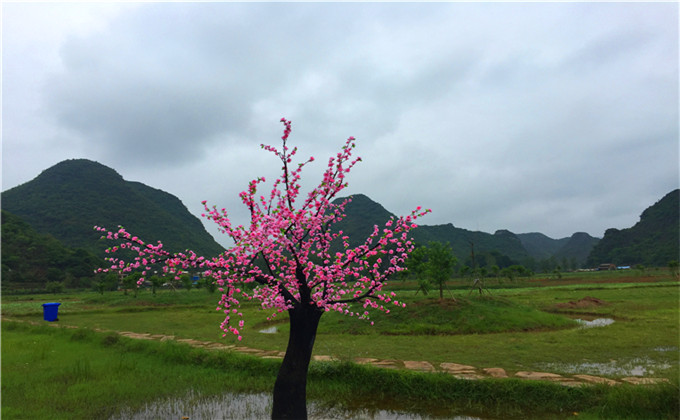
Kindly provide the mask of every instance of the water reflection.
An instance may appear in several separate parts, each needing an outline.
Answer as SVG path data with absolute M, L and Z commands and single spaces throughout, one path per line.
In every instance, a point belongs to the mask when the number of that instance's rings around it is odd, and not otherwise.
M 261 393 L 256 394 L 234 393 L 228 393 L 218 397 L 204 397 L 192 392 L 183 398 L 175 399 L 164 399 L 149 403 L 140 411 L 122 410 L 118 416 L 112 416 L 109 420 L 185 419 L 194 420 L 227 420 L 231 419 L 246 420 L 270 419 L 272 404 L 271 394 Z M 351 409 L 331 407 L 311 402 L 307 405 L 309 419 L 323 420 L 332 419 L 385 420 L 417 420 L 433 419 L 437 417 L 399 411 L 372 409 Z M 476 417 L 457 416 L 452 419 L 459 420 L 482 420 Z

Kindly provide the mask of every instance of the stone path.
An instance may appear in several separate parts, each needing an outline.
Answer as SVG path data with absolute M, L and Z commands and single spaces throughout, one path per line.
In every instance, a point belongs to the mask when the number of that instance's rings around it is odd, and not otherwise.
M 567 376 L 544 372 L 520 371 L 511 376 L 502 368 L 494 367 L 478 368 L 473 366 L 446 362 L 436 366 L 426 361 L 407 361 L 388 359 L 366 358 L 353 358 L 355 363 L 391 369 L 406 369 L 423 372 L 445 372 L 459 379 L 474 380 L 489 378 L 507 378 L 511 377 L 528 380 L 537 380 L 554 382 L 566 386 L 581 386 L 591 384 L 599 384 L 618 385 L 624 383 L 639 385 L 655 384 L 662 382 L 670 382 L 665 378 L 626 377 L 619 380 L 590 375 L 578 374 Z M 172 340 L 193 346 L 210 350 L 234 351 L 264 358 L 275 358 L 282 359 L 286 352 L 261 350 L 242 346 L 222 344 L 215 342 L 177 338 L 173 336 L 123 331 L 104 330 L 95 328 L 94 331 L 100 332 L 115 333 L 132 339 L 155 340 L 163 341 Z M 338 360 L 331 356 L 323 355 L 313 355 L 313 361 L 333 361 Z M 51 323 L 49 325 L 55 327 L 78 328 L 74 326 L 68 326 Z M 29 321 L 21 321 L 36 324 L 42 323 Z
M 428 361 L 405 361 L 389 359 L 365 358 L 354 358 L 354 363 L 365 364 L 383 368 L 396 369 L 406 369 L 424 372 L 446 372 L 459 379 L 474 380 L 488 378 L 506 378 L 510 377 L 503 368 L 492 367 L 479 369 L 473 366 L 454 363 L 440 363 L 437 367 Z M 616 380 L 597 376 L 581 374 L 566 376 L 553 373 L 521 371 L 516 373 L 511 377 L 529 380 L 538 380 L 554 382 L 566 386 L 581 386 L 591 384 L 599 384 L 618 385 L 624 382 L 638 385 L 653 384 L 670 381 L 664 378 L 627 377 Z M 144 334 L 129 332 L 117 332 L 123 336 L 138 339 L 173 340 L 185 343 L 195 347 L 200 347 L 211 350 L 225 350 L 236 351 L 264 358 L 283 358 L 286 352 L 261 350 L 242 346 L 230 345 L 191 339 L 176 339 L 172 336 Z M 313 361 L 336 361 L 332 356 L 322 355 L 313 355 Z

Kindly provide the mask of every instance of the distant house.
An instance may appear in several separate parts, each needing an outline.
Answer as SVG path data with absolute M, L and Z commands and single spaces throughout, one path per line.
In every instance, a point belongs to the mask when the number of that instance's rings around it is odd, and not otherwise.
M 614 264 L 610 263 L 603 263 L 605 264 L 600 264 L 597 270 L 600 271 L 616 270 L 617 268 L 618 267 Z

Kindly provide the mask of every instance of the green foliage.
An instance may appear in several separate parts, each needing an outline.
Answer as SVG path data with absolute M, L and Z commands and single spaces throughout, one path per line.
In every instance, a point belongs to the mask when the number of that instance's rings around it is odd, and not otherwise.
M 64 291 L 64 285 L 62 282 L 52 281 L 51 282 L 47 282 L 45 285 L 45 291 L 48 293 L 52 294 L 63 293 Z
M 137 297 L 139 288 L 138 286 L 138 282 L 143 275 L 139 272 L 134 272 L 122 278 L 122 285 L 121 285 L 124 290 L 124 294 L 127 295 L 129 290 L 133 291 L 135 297 Z
M 676 260 L 680 254 L 680 209 L 678 205 L 680 198 L 680 190 L 677 189 L 669 193 L 656 203 L 643 211 L 639 221 L 633 227 L 621 230 L 615 229 L 608 229 L 605 233 L 604 237 L 594 248 L 588 258 L 588 265 L 594 267 L 603 263 L 610 263 L 633 266 L 640 264 L 652 267 L 662 267 L 667 265 L 668 261 Z
M 66 247 L 51 235 L 37 233 L 31 226 L 15 215 L 3 210 L 2 215 L 2 278 L 3 290 L 7 292 L 17 289 L 43 289 L 48 282 L 55 283 L 60 283 L 62 288 L 67 285 L 71 288 L 77 288 L 88 287 L 94 275 L 94 270 L 101 264 L 101 260 L 89 252 L 83 249 L 73 249 Z

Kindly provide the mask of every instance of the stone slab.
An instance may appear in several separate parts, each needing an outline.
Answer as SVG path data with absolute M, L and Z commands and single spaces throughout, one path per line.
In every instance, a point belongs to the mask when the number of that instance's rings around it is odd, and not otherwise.
M 484 368 L 483 371 L 488 375 L 495 378 L 507 378 L 508 376 L 506 371 L 502 368 Z
M 615 380 L 614 380 L 597 376 L 581 374 L 577 375 L 573 375 L 573 377 L 588 382 L 601 384 L 599 383 L 610 385 L 616 385 L 620 383 Z
M 454 363 L 442 363 L 441 362 L 440 367 L 444 370 L 451 373 L 466 372 L 475 372 L 476 368 L 473 366 Z
M 523 379 L 538 380 L 547 380 L 554 381 L 559 380 L 564 378 L 561 375 L 552 373 L 540 372 L 536 372 L 520 371 L 515 374 L 515 376 Z
M 355 363 L 360 364 L 367 364 L 372 363 L 378 361 L 378 359 L 374 358 L 355 358 L 354 361 Z
M 404 367 L 411 370 L 423 371 L 427 371 L 430 372 L 435 371 L 435 370 L 434 366 L 430 363 L 426 361 L 404 361 Z

